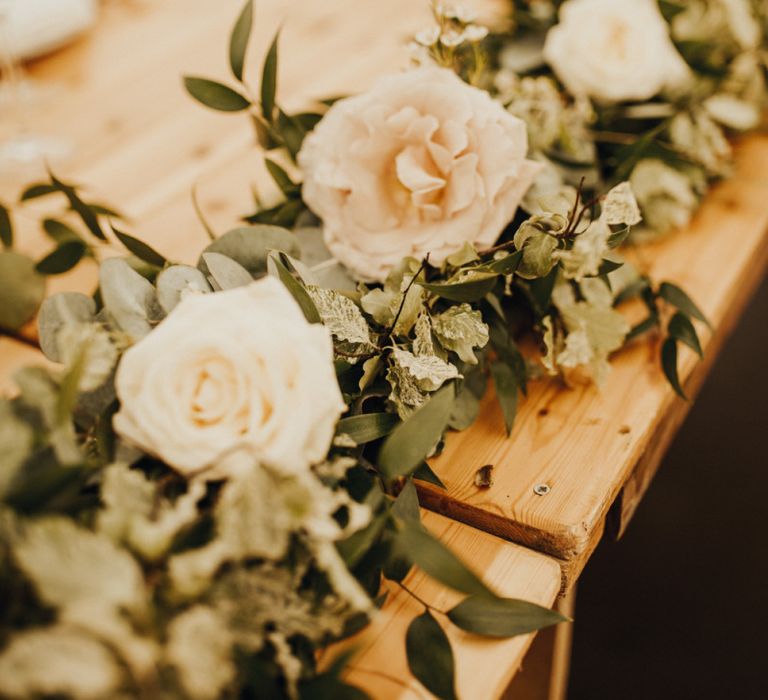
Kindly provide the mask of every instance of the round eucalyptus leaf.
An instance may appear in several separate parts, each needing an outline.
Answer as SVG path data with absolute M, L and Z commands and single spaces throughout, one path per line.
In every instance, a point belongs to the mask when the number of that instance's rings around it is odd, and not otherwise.
M 205 264 L 210 272 L 210 277 L 219 290 L 227 290 L 248 285 L 253 281 L 253 277 L 244 267 L 234 260 L 224 255 L 213 252 L 207 252 L 202 255 Z
M 100 270 L 100 289 L 103 302 L 109 316 L 118 326 L 136 341 L 151 331 L 153 321 L 161 320 L 163 314 L 153 285 L 132 268 L 123 258 L 111 258 L 102 262 Z
M 224 234 L 209 245 L 202 253 L 218 253 L 232 259 L 243 267 L 253 276 L 260 276 L 267 272 L 267 258 L 269 251 L 275 250 L 283 252 L 295 258 L 299 257 L 299 247 L 294 235 L 289 231 L 280 227 L 263 224 L 259 225 L 237 228 Z M 206 275 L 211 274 L 202 255 L 197 266 Z
M 158 300 L 165 313 L 170 313 L 180 301 L 184 291 L 210 292 L 211 288 L 205 276 L 199 269 L 186 265 L 174 265 L 163 270 L 158 276 L 156 284 Z
M 11 331 L 16 331 L 33 318 L 44 298 L 46 284 L 44 276 L 38 273 L 35 268 L 35 261 L 25 255 L 12 251 L 1 251 L 0 256 L 0 328 Z
M 63 292 L 52 296 L 45 300 L 41 306 L 38 321 L 38 329 L 40 346 L 47 358 L 55 362 L 61 362 L 57 338 L 60 329 L 66 325 L 80 323 L 86 323 L 92 321 L 96 312 L 96 304 L 92 298 L 78 292 Z

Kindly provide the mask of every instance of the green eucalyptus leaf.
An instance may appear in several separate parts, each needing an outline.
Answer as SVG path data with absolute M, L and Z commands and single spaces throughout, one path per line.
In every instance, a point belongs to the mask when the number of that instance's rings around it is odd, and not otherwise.
M 62 242 L 50 253 L 38 262 L 35 269 L 41 274 L 50 275 L 60 274 L 68 271 L 77 265 L 86 253 L 87 247 L 84 242 L 78 239 L 69 239 Z
M 213 252 L 209 252 L 202 255 L 204 261 L 210 273 L 210 278 L 220 290 L 226 290 L 249 285 L 253 280 L 251 274 L 241 265 L 227 256 Z
M 219 253 L 239 263 L 254 277 L 262 276 L 267 270 L 267 258 L 270 251 L 281 251 L 293 257 L 298 257 L 299 253 L 298 245 L 292 233 L 286 229 L 265 224 L 237 228 L 222 235 L 205 248 L 204 253 L 212 252 Z M 203 273 L 209 274 L 202 255 L 197 265 Z
M 496 272 L 474 272 L 470 271 L 457 281 L 438 284 L 425 283 L 417 279 L 416 284 L 424 288 L 442 298 L 458 302 L 476 302 L 486 296 L 494 287 L 499 276 Z
M 82 240 L 79 234 L 67 224 L 56 219 L 46 218 L 43 222 L 43 228 L 47 236 L 57 243 L 61 243 L 70 240 Z
M 62 362 L 58 344 L 58 332 L 65 326 L 92 322 L 96 313 L 96 305 L 93 298 L 81 293 L 73 292 L 61 292 L 46 299 L 41 306 L 38 318 L 38 331 L 40 346 L 47 358 L 55 362 Z
M 474 572 L 473 572 L 449 549 L 439 540 L 419 525 L 407 521 L 397 536 L 398 547 L 408 558 L 412 562 L 430 576 L 444 585 L 464 593 L 490 596 L 494 595 Z
M 263 116 L 269 123 L 273 122 L 276 103 L 277 81 L 278 49 L 278 45 L 280 33 L 278 32 L 275 36 L 265 59 L 262 75 L 261 90 L 261 107 Z
M 400 422 L 395 414 L 383 413 L 372 413 L 349 417 L 341 419 L 337 425 L 336 433 L 349 435 L 358 445 L 365 444 L 389 435 Z
M 234 27 L 230 38 L 229 55 L 230 66 L 234 76 L 238 81 L 242 82 L 244 69 L 245 57 L 252 28 L 253 18 L 253 0 L 247 0 L 238 18 Z
M 154 286 L 132 268 L 123 258 L 110 258 L 102 262 L 99 275 L 101 297 L 107 313 L 117 326 L 136 341 L 149 333 L 154 323 L 162 318 L 163 313 L 158 301 Z
M 112 226 L 112 229 L 120 242 L 124 245 L 127 250 L 141 260 L 151 265 L 162 268 L 169 261 L 163 256 L 146 243 L 130 235 L 119 230 Z
M 678 348 L 676 339 L 670 337 L 665 340 L 662 346 L 661 353 L 661 360 L 664 373 L 668 381 L 676 393 L 682 398 L 688 400 L 681 385 L 678 372 Z
M 45 279 L 35 268 L 35 262 L 28 257 L 14 251 L 0 251 L 0 279 L 2 283 L 0 287 L 0 329 L 11 331 L 16 331 L 33 318 L 43 300 L 45 293 Z
M 214 110 L 228 112 L 237 112 L 247 110 L 251 104 L 247 98 L 231 88 L 215 81 L 195 76 L 186 76 L 183 83 L 190 95 L 202 104 Z
M 703 359 L 703 351 L 696 331 L 691 321 L 685 314 L 678 312 L 671 319 L 668 326 L 668 332 L 669 336 L 685 344 L 697 353 Z
M 406 633 L 406 647 L 408 666 L 415 678 L 419 680 L 425 688 L 441 700 L 457 700 L 455 688 L 455 667 L 453 654 L 448 637 L 428 609 L 423 614 L 413 619 Z
M 453 383 L 449 383 L 437 392 L 403 423 L 396 427 L 383 444 L 378 456 L 378 466 L 382 473 L 390 479 L 411 474 L 426 458 L 441 438 L 451 417 L 455 395 L 455 387 Z
M 517 380 L 514 370 L 508 364 L 501 362 L 495 362 L 491 364 L 491 373 L 495 387 L 497 399 L 501 407 L 504 418 L 507 434 L 511 435 L 517 411 L 519 386 Z
M 13 228 L 9 210 L 6 206 L 0 204 L 0 243 L 6 248 L 11 248 L 13 244 Z
M 282 256 L 278 253 L 271 253 L 269 259 L 270 264 L 274 266 L 275 271 L 278 277 L 292 295 L 299 305 L 306 319 L 310 323 L 321 323 L 322 319 L 310 295 L 304 286 L 292 273 L 281 259 Z
M 536 631 L 568 620 L 568 618 L 553 610 L 522 600 L 473 595 L 466 598 L 446 614 L 457 627 L 469 632 L 486 636 L 507 638 Z
M 678 286 L 668 282 L 664 282 L 660 286 L 658 294 L 663 299 L 674 306 L 687 315 L 697 319 L 711 327 L 711 324 L 704 314 L 685 292 Z
M 199 269 L 185 265 L 173 265 L 161 271 L 156 280 L 156 288 L 159 303 L 165 312 L 169 313 L 181 300 L 183 293 L 187 291 L 205 293 L 213 291 L 205 276 Z
M 419 501 L 417 491 L 412 478 L 408 478 L 405 483 L 400 493 L 392 504 L 391 513 L 396 517 L 405 522 L 415 523 L 421 525 Z

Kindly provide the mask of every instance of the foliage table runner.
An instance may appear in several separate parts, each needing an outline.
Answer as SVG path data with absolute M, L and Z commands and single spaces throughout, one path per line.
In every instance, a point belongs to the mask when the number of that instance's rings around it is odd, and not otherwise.
M 485 397 L 480 421 L 468 432 L 450 437 L 446 451 L 432 464 L 448 491 L 422 484 L 423 505 L 531 548 L 524 549 L 433 514 L 424 519 L 429 528 L 474 565 L 502 593 L 550 605 L 559 586 L 556 556 L 566 588 L 577 578 L 602 533 L 612 506 L 620 530 L 624 527 L 689 405 L 675 397 L 657 368 L 658 347 L 645 339 L 617 355 L 610 384 L 600 393 L 594 386 L 565 387 L 552 381 L 535 381 L 521 407 L 512 440 L 507 439 L 493 397 Z M 142 238 L 177 260 L 192 262 L 206 237 L 189 203 L 189 187 L 197 185 L 199 206 L 218 231 L 251 206 L 248 183 L 262 166 L 260 155 L 250 149 L 251 133 L 242 119 L 222 129 L 221 117 L 191 108 L 179 86 L 165 83 L 199 67 L 207 71 L 222 60 L 221 43 L 240 0 L 218 3 L 215 12 L 205 0 L 168 0 L 153 7 L 136 4 L 107 6 L 103 32 L 87 43 L 35 67 L 41 77 L 64 80 L 73 88 L 56 106 L 33 116 L 34 126 L 67 132 L 79 145 L 72 169 L 77 179 L 94 185 L 123 207 Z M 692 354 L 682 356 L 681 376 L 687 393 L 692 396 L 765 269 L 768 214 L 763 206 L 768 189 L 768 139 L 753 136 L 740 145 L 738 175 L 712 192 L 691 229 L 637 252 L 637 266 L 657 278 L 678 281 L 694 296 L 717 330 L 703 338 L 707 361 L 696 367 Z M 351 8 L 341 0 L 320 3 L 294 2 L 285 54 L 291 57 L 281 77 L 281 89 L 288 95 L 321 95 L 366 86 L 368 77 L 394 65 L 400 37 L 413 29 L 413 2 L 397 0 Z M 477 690 L 465 669 L 488 685 L 479 696 L 499 694 L 518 665 L 531 636 L 482 643 L 452 629 L 461 697 L 472 697 Z M 397 640 L 418 609 L 413 598 L 392 594 L 379 621 L 364 634 L 360 656 L 348 674 L 375 696 L 381 681 L 364 671 L 374 666 L 399 676 L 406 662 L 387 645 L 395 628 Z M 0 340 L 0 390 L 5 390 L 10 372 L 39 354 L 5 337 Z M 262 46 L 282 13 L 284 2 L 261 0 L 255 38 Z M 56 279 L 50 291 L 93 289 L 96 271 L 86 266 Z M 448 595 L 416 574 L 408 583 L 432 605 L 444 607 Z M 19 226 L 21 247 L 38 257 L 49 244 L 22 221 Z M 359 57 L 354 61 L 340 61 L 325 43 L 331 27 L 334 38 Z M 356 19 L 348 25 L 330 24 L 342 11 Z M 475 485 L 479 468 L 486 467 L 484 485 Z M 195 13 L 206 21 L 179 22 Z M 333 70 L 322 70 L 319 62 L 326 59 Z M 140 43 L 149 47 L 140 53 L 131 49 Z
M 593 385 L 566 388 L 554 381 L 536 382 L 521 404 L 511 441 L 505 438 L 501 413 L 493 396 L 485 396 L 480 420 L 468 430 L 449 439 L 447 449 L 431 464 L 448 490 L 421 484 L 422 501 L 430 508 L 562 559 L 565 586 L 575 581 L 598 542 L 614 502 L 622 531 L 690 404 L 677 397 L 658 370 L 656 345 L 643 340 L 615 355 L 610 383 L 601 391 Z M 699 364 L 694 352 L 685 350 L 680 373 L 688 395 L 695 394 L 720 348 L 764 274 L 768 255 L 768 137 L 752 136 L 738 146 L 738 165 L 735 175 L 712 190 L 690 228 L 637 251 L 657 278 L 677 280 L 695 297 L 716 330 L 704 336 L 705 361 Z M 474 481 L 477 468 L 493 464 L 491 488 L 478 488 Z M 540 483 L 548 487 L 545 496 L 533 491 Z

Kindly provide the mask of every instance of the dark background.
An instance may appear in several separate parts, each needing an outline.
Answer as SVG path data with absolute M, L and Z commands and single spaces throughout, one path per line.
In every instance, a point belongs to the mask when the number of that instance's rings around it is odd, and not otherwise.
M 579 581 L 576 602 L 573 655 L 568 700 L 768 700 L 768 564 L 766 548 L 768 528 L 768 280 L 764 282 L 723 351 L 621 542 L 602 542 Z

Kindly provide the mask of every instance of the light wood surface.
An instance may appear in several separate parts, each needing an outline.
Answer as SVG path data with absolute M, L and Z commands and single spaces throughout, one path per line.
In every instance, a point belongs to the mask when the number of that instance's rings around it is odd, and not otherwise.
M 427 528 L 453 550 L 465 556 L 471 552 L 471 566 L 496 593 L 509 597 L 520 598 L 548 606 L 552 606 L 560 587 L 559 565 L 552 559 L 425 510 L 422 519 Z M 411 675 L 407 665 L 404 641 L 407 628 L 413 618 L 424 612 L 424 607 L 395 584 L 388 584 L 389 597 L 376 620 L 350 643 L 359 647 L 345 675 L 348 682 L 362 687 L 376 700 L 416 700 L 433 697 Z M 456 664 L 457 694 L 463 700 L 485 700 L 500 697 L 520 665 L 533 637 L 529 635 L 501 640 L 480 637 L 464 632 L 447 622 L 443 616 L 435 615 L 446 630 L 454 650 Z M 460 601 L 463 596 L 440 586 L 416 569 L 405 579 L 404 584 L 432 606 L 445 611 Z M 569 628 L 571 623 L 562 623 L 559 628 Z
M 562 559 L 565 588 L 576 579 L 604 531 L 606 515 L 626 485 L 619 507 L 619 530 L 625 526 L 690 405 L 676 397 L 660 372 L 658 343 L 645 338 L 615 355 L 607 386 L 602 392 L 590 385 L 567 388 L 555 380 L 534 383 L 521 407 L 511 440 L 505 437 L 501 415 L 493 396 L 486 396 L 479 421 L 465 433 L 450 436 L 444 453 L 431 464 L 448 488 L 445 492 L 426 484 L 420 486 L 423 503 L 443 513 Z M 674 281 L 688 291 L 715 325 L 714 336 L 700 325 L 707 360 L 701 364 L 687 349 L 681 353 L 681 375 L 688 394 L 695 394 L 722 343 L 765 272 L 768 251 L 768 137 L 757 136 L 747 139 L 738 147 L 738 165 L 735 177 L 712 190 L 690 228 L 639 251 L 654 279 Z M 475 469 L 487 464 L 494 464 L 492 488 L 478 490 L 473 481 Z M 534 494 L 536 484 L 547 484 L 551 490 L 545 497 Z

